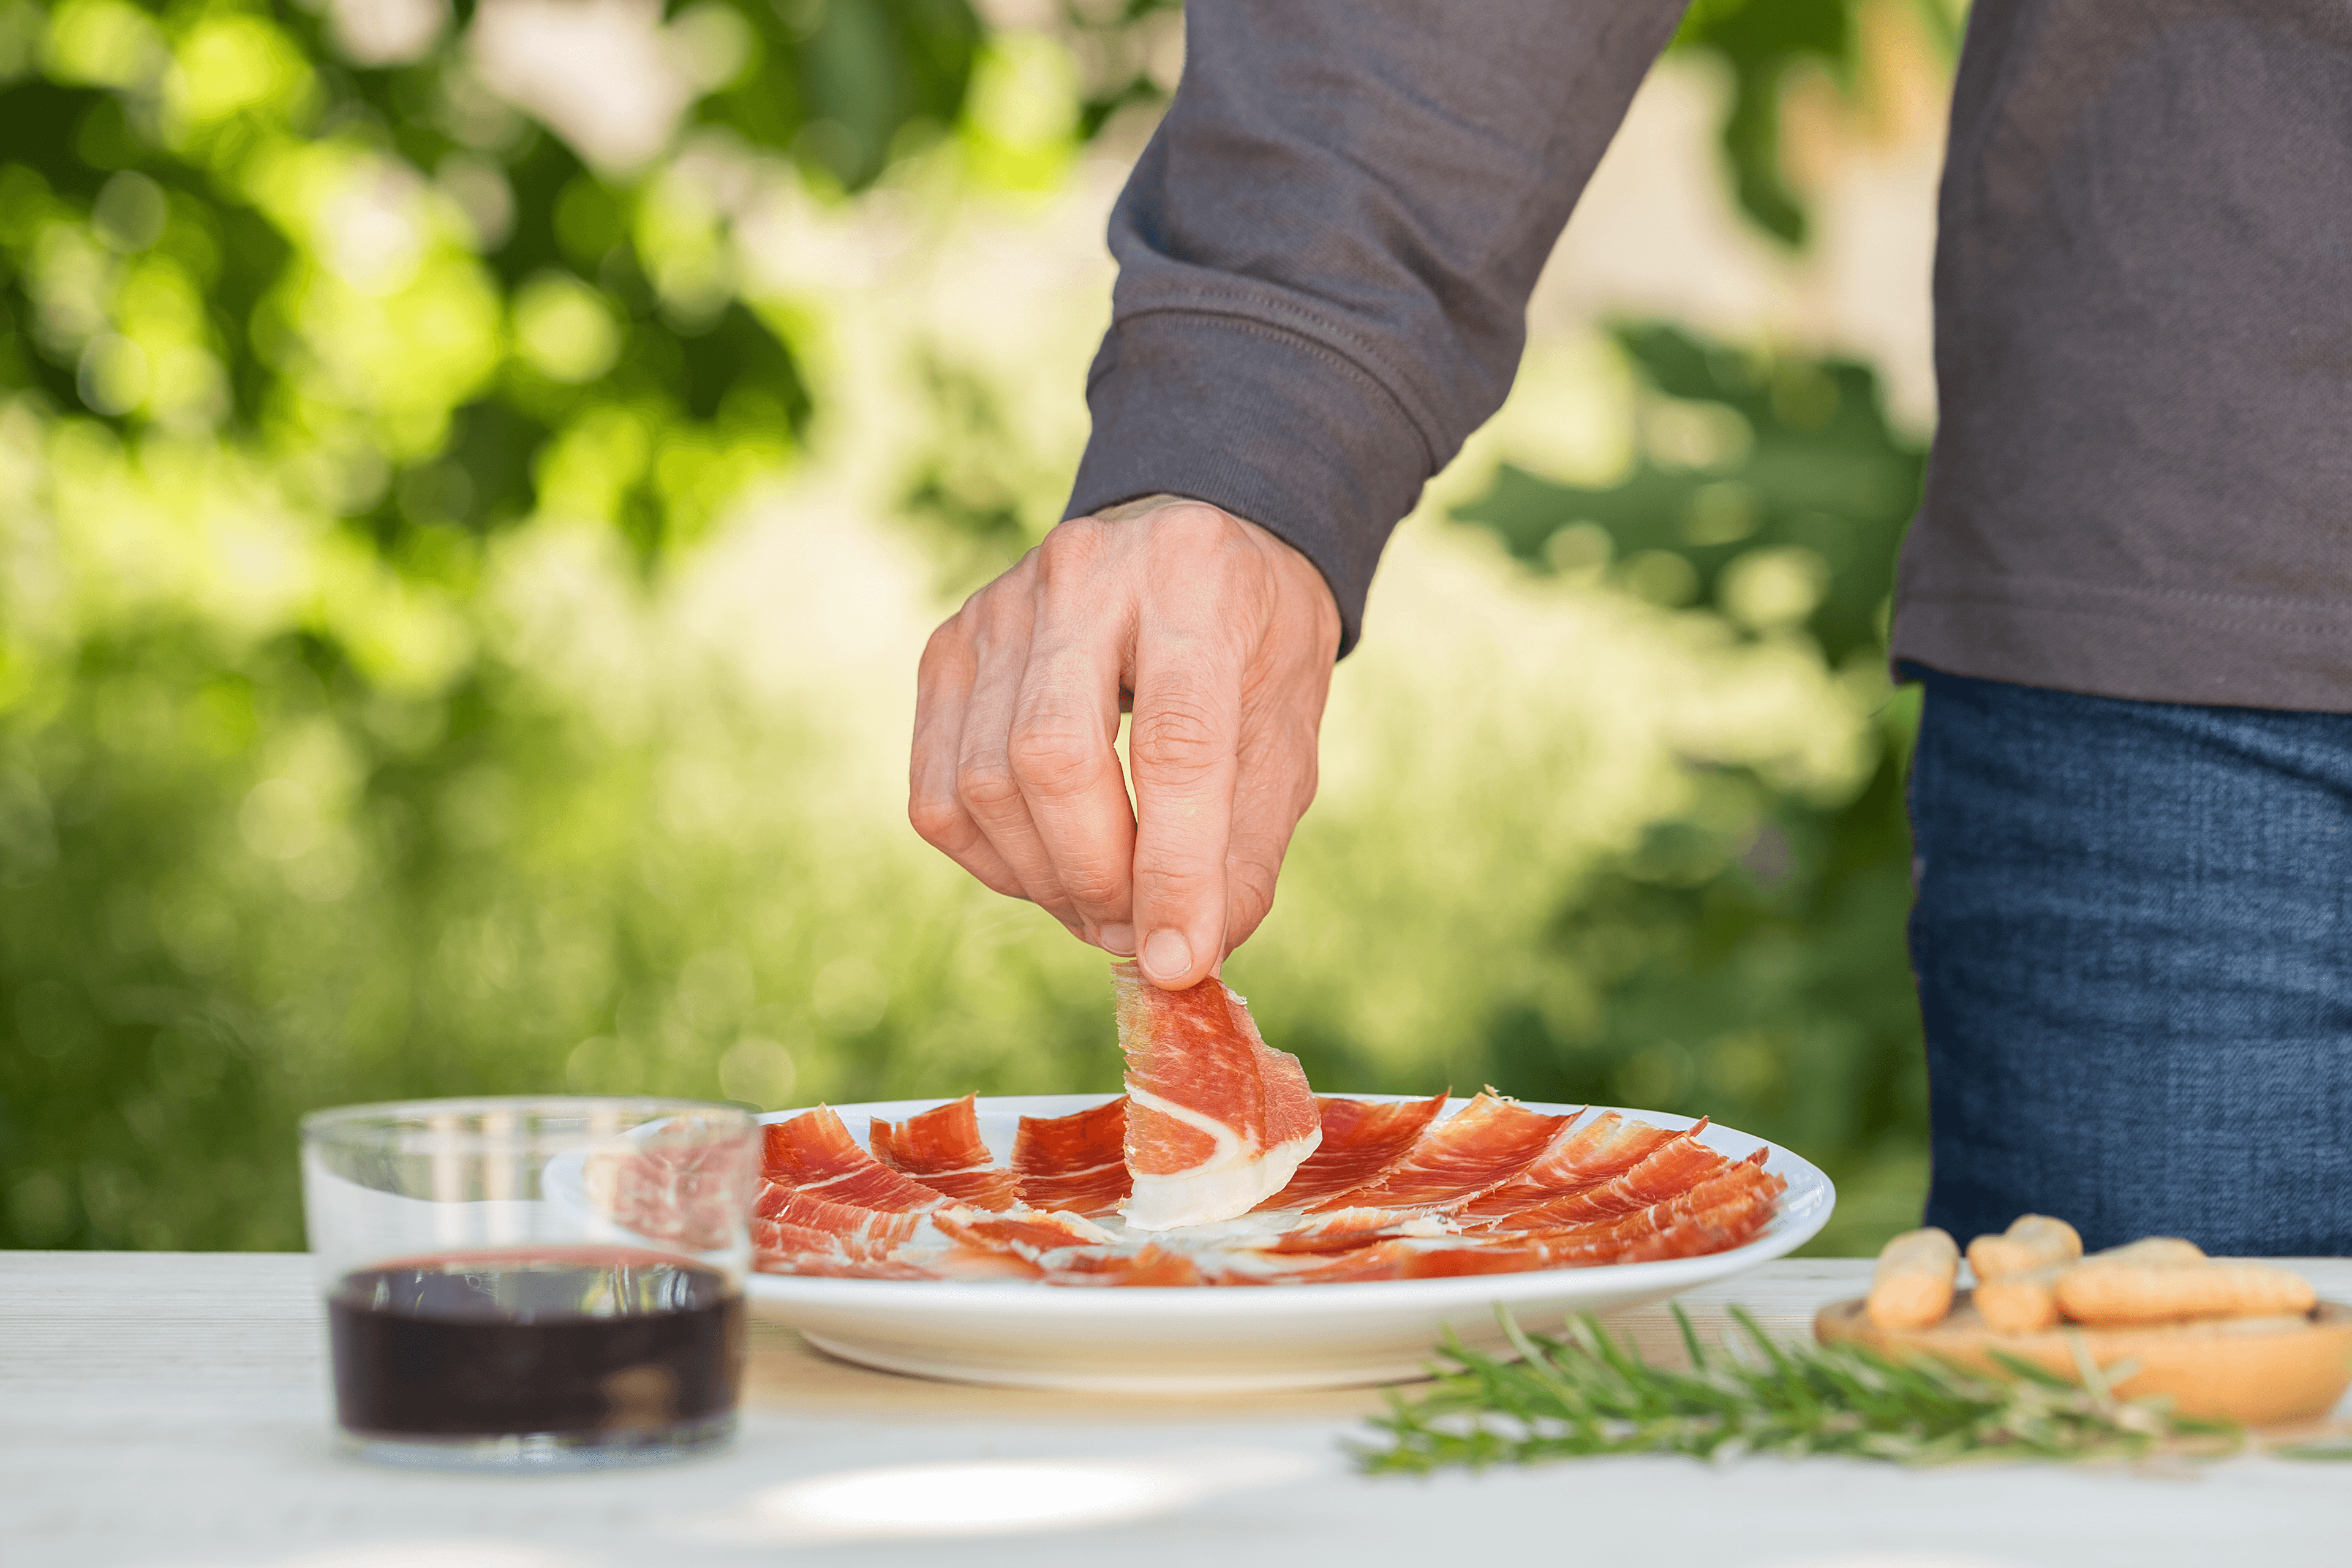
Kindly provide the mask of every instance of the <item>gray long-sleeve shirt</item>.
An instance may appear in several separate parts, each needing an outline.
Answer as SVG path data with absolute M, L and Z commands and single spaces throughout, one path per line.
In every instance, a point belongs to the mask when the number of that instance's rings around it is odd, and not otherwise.
M 1934 284 L 1940 416 L 1923 507 L 1906 542 L 1896 592 L 1895 657 L 1963 674 L 2124 698 L 2352 711 L 2352 6 L 2336 0 L 1976 0 L 1955 91 Z M 1156 491 L 1194 496 L 1258 522 L 1307 553 L 1333 585 L 1351 646 L 1379 551 L 1423 484 L 1504 398 L 1522 348 L 1524 303 L 1559 231 L 1682 7 L 1665 0 L 1191 0 L 1183 82 L 1113 214 L 1110 245 L 1121 266 L 1112 325 L 1088 379 L 1095 429 L 1076 479 L 1070 516 Z

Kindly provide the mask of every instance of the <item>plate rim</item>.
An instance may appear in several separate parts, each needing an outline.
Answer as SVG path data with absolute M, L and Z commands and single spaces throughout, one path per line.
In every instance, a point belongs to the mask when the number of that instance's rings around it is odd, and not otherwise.
M 1416 1303 L 1437 1305 L 1464 1298 L 1487 1301 L 1550 1295 L 1570 1281 L 1591 1281 L 1594 1294 L 1652 1291 L 1664 1295 L 1786 1256 L 1820 1234 L 1836 1207 L 1836 1188 L 1825 1172 L 1788 1148 L 1711 1120 L 1704 1142 L 1732 1141 L 1735 1158 L 1768 1145 L 1767 1170 L 1790 1178 L 1790 1194 L 1804 1194 L 1803 1213 L 1782 1213 L 1791 1223 L 1734 1249 L 1688 1258 L 1424 1279 L 1328 1282 L 1295 1289 L 1213 1289 L 1198 1286 L 1056 1287 L 1035 1281 L 877 1280 L 748 1271 L 744 1289 L 749 1299 L 774 1305 L 1004 1310 L 1079 1317 L 1148 1311 L 1183 1302 L 1187 1312 L 1236 1317 L 1285 1316 L 1302 1310 L 1373 1312 Z M 1075 1094 L 976 1096 L 976 1109 L 1014 1114 L 1066 1115 L 1119 1099 L 1121 1090 Z M 963 1099 L 964 1095 L 848 1102 L 827 1106 L 848 1123 L 853 1116 L 897 1120 Z M 1687 1129 L 1702 1118 L 1620 1106 L 1519 1100 L 1526 1109 L 1548 1114 L 1615 1111 L 1661 1126 Z M 1318 1097 L 1391 1102 L 1427 1100 L 1426 1094 L 1318 1092 Z M 820 1107 L 808 1106 L 759 1113 L 755 1125 L 776 1124 Z M 1450 1093 L 1443 1115 L 1472 1098 Z M 864 1146 L 867 1130 L 852 1123 L 852 1134 Z

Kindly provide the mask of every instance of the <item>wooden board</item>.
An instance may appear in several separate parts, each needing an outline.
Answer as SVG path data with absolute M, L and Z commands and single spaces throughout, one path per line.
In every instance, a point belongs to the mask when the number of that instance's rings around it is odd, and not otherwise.
M 1886 1330 L 1870 1322 L 1859 1297 L 1822 1307 L 1815 1320 L 1815 1336 L 1823 1342 L 1853 1342 L 1892 1353 L 1928 1352 L 2000 1376 L 2003 1370 L 1988 1352 L 1995 1350 L 2079 1382 L 2077 1342 L 2101 1370 L 2137 1367 L 2112 1385 L 2123 1398 L 2168 1394 L 2179 1414 L 2263 1426 L 2311 1419 L 2326 1415 L 2352 1384 L 2352 1307 L 2323 1301 L 2310 1316 L 2219 1320 L 2126 1329 L 2063 1328 L 2042 1332 L 2004 1335 L 1986 1328 L 1964 1290 L 1945 1321 L 1923 1331 Z

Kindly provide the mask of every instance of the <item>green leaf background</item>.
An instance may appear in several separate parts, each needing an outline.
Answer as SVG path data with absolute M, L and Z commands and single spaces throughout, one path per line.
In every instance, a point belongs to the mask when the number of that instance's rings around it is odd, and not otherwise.
M 667 63 L 676 114 L 644 149 L 614 151 L 496 78 L 477 6 L 415 0 L 388 41 L 352 4 L 0 0 L 0 1246 L 296 1247 L 293 1121 L 309 1107 L 413 1094 L 653 1089 L 759 1101 L 1101 1088 L 1118 1078 L 1100 964 L 1044 920 L 970 886 L 911 839 L 897 800 L 911 649 L 924 626 L 1050 527 L 1083 426 L 1077 373 L 1107 309 L 1096 205 L 1172 84 L 1180 13 L 1149 0 L 1068 5 L 1021 28 L 987 26 L 961 0 L 710 0 L 615 14 Z M 1583 489 L 1506 465 L 1453 519 L 1417 519 L 1382 586 L 1382 638 L 1341 670 L 1325 795 L 1301 837 L 1275 921 L 1232 965 L 1274 1037 L 1332 1089 L 1475 1089 L 1710 1112 L 1821 1160 L 1847 1187 L 1833 1250 L 1909 1224 L 1923 1173 L 1924 1090 L 1901 937 L 1908 859 L 1898 795 L 1910 713 L 1880 674 L 1891 560 L 1921 478 L 1920 442 L 1887 423 L 1872 368 L 1629 321 L 1608 332 L 1616 414 L 1641 434 L 1621 479 Z M 1791 74 L 1864 72 L 1847 0 L 1706 0 L 1675 45 L 1728 74 L 1724 159 L 1740 208 L 1778 244 L 1806 240 L 1805 204 L 1780 169 L 1778 102 Z M 1067 279 L 990 256 L 1062 224 Z

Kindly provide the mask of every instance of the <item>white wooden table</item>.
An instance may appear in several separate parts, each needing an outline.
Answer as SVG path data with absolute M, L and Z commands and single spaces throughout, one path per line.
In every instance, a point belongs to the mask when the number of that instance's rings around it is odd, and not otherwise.
M 1840 1461 L 1756 1460 L 1712 1468 L 1675 1459 L 1611 1460 L 1423 1480 L 1354 1474 L 1340 1446 L 1379 1396 L 1362 1392 L 1174 1403 L 968 1389 L 870 1373 L 816 1357 L 784 1330 L 757 1326 L 742 1434 L 723 1456 L 645 1470 L 508 1478 L 388 1471 L 338 1458 L 331 1449 L 320 1314 L 300 1256 L 0 1253 L 0 1563 L 17 1568 L 564 1568 L 693 1563 L 1202 1565 L 1310 1564 L 1706 1564 L 1731 1568 L 1958 1568 L 2178 1564 L 2204 1568 L 2352 1563 L 2352 1468 L 2254 1458 L 2158 1471 L 2021 1467 L 1916 1472 Z M 1866 1262 L 1785 1262 L 1685 1300 L 1703 1324 L 1721 1325 L 1727 1301 L 1748 1302 L 1769 1328 L 1800 1333 L 1822 1301 L 1858 1293 Z M 1081 1494 L 1118 1517 L 990 1532 L 980 1515 L 1003 1500 L 1061 1494 L 1053 1466 L 1087 1466 Z M 977 1460 L 1003 1469 L 936 1471 L 920 1502 L 876 1522 L 856 1473 L 880 1466 L 968 1466 Z M 2352 1261 L 2303 1264 L 2328 1297 L 2352 1294 Z M 1662 1311 L 1633 1318 L 1640 1338 L 1663 1350 L 1671 1331 Z

